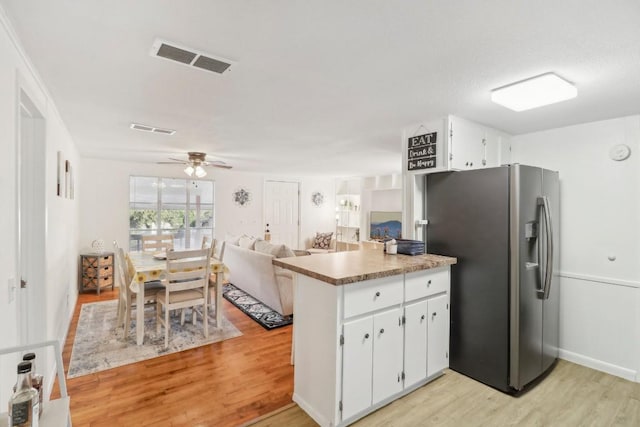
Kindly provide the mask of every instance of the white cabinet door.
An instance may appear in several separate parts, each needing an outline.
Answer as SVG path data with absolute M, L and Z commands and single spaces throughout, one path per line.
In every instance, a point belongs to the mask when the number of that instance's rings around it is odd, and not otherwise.
M 451 117 L 449 122 L 451 138 L 450 145 L 451 150 L 450 153 L 452 157 L 450 165 L 451 169 L 463 170 L 474 169 L 485 167 L 482 160 L 485 158 L 486 128 L 478 124 L 462 119 L 455 117 Z
M 428 358 L 427 361 L 427 375 L 430 376 L 448 367 L 449 339 L 449 322 L 448 295 L 445 294 L 428 300 L 428 320 L 427 343 Z
M 373 405 L 392 395 L 400 392 L 402 388 L 403 346 L 403 330 L 401 321 L 402 313 L 402 308 L 397 308 L 374 315 L 373 320 L 374 333 L 373 352 Z
M 344 342 L 343 347 L 342 392 L 342 401 L 343 405 L 342 418 L 344 420 L 369 407 L 372 401 L 373 341 L 373 317 L 369 317 L 345 323 L 343 327 Z
M 405 314 L 404 367 L 405 379 L 404 383 L 405 387 L 411 386 L 427 377 L 427 319 L 428 305 L 427 301 L 421 301 L 419 302 L 410 304 L 405 307 Z

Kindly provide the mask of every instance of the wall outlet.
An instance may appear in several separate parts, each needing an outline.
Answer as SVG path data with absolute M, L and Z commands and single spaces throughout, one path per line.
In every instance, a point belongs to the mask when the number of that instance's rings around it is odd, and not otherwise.
M 10 303 L 14 301 L 16 297 L 16 293 L 17 289 L 16 284 L 16 279 L 14 278 L 9 278 L 8 281 L 8 302 Z

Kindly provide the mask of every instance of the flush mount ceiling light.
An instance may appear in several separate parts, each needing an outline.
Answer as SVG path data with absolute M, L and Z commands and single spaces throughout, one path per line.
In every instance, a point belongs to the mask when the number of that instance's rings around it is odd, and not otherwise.
M 553 73 L 547 73 L 527 79 L 498 88 L 491 91 L 491 100 L 496 103 L 515 111 L 519 112 L 555 103 L 573 98 L 577 96 L 577 88 L 572 84 Z

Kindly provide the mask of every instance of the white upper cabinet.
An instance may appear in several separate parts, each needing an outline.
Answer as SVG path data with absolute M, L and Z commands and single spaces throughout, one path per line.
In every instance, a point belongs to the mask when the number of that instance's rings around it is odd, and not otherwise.
M 482 168 L 487 165 L 486 154 L 486 149 L 487 145 L 486 140 L 487 133 L 485 128 L 475 123 L 454 117 L 449 118 L 449 144 L 450 148 L 449 153 L 450 169 L 461 170 Z
M 409 173 L 426 173 L 450 170 L 465 170 L 499 166 L 510 162 L 510 136 L 496 129 L 461 118 L 450 115 L 441 120 L 419 124 L 404 130 L 403 145 L 403 169 Z

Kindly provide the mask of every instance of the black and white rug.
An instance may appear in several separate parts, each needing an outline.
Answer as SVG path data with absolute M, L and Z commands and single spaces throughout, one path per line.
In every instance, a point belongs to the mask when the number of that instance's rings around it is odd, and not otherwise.
M 170 316 L 171 324 L 168 349 L 164 349 L 164 328 L 161 329 L 160 334 L 156 334 L 155 307 L 145 308 L 145 338 L 142 346 L 136 345 L 135 321 L 131 322 L 127 341 L 125 341 L 122 327 L 115 328 L 117 317 L 117 300 L 88 303 L 82 305 L 72 351 L 67 378 L 72 378 L 97 372 L 205 345 L 240 336 L 241 332 L 223 316 L 222 329 L 216 328 L 215 313 L 209 309 L 209 338 L 204 337 L 201 319 L 197 320 L 194 327 L 189 313 L 184 325 L 180 325 L 180 316 Z
M 223 297 L 267 330 L 271 330 L 277 328 L 289 325 L 293 323 L 293 315 L 284 316 L 277 312 L 242 290 L 229 283 L 224 285 L 223 290 Z

